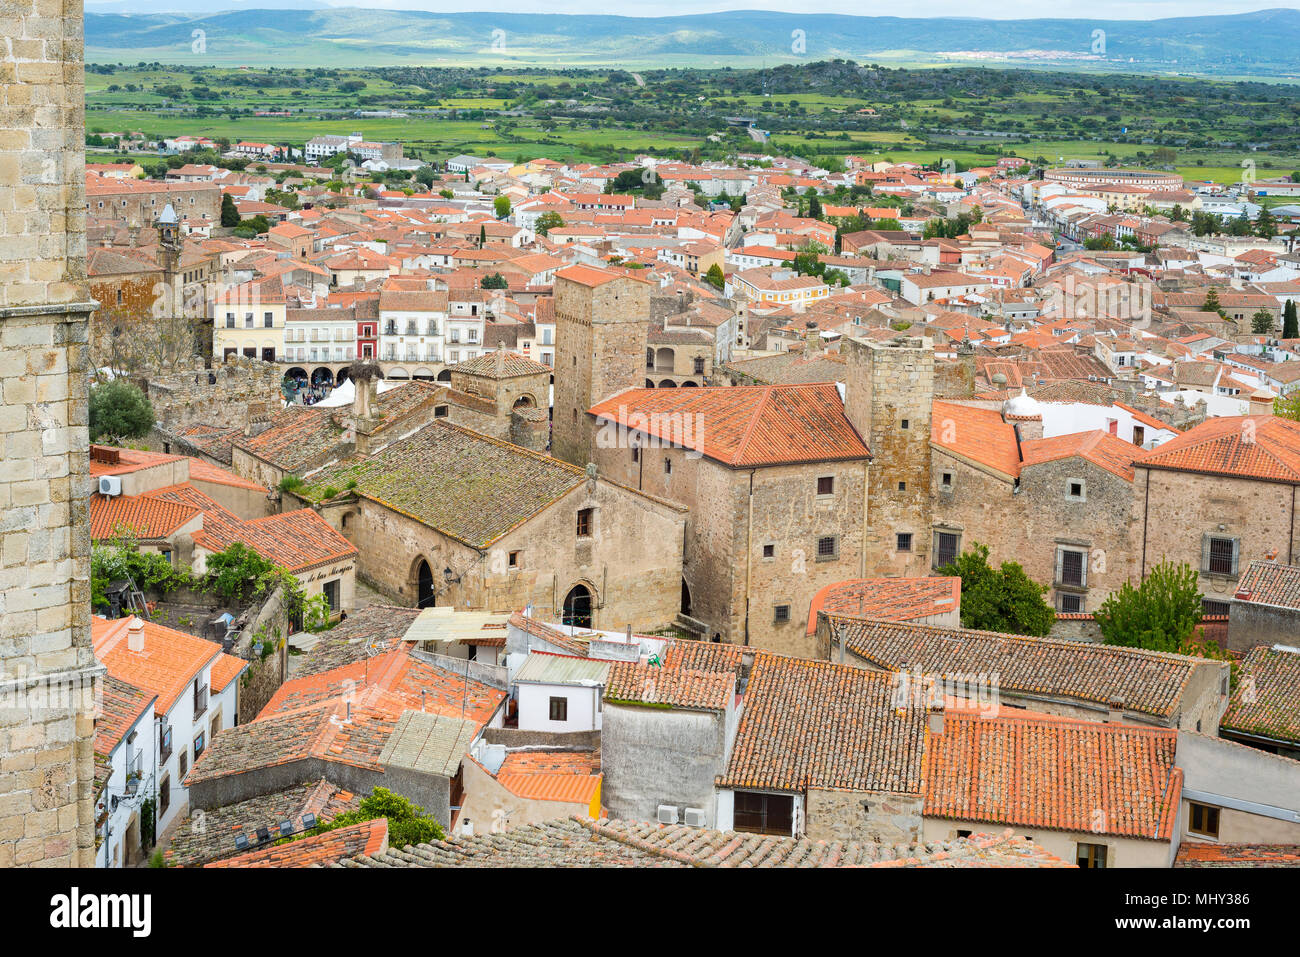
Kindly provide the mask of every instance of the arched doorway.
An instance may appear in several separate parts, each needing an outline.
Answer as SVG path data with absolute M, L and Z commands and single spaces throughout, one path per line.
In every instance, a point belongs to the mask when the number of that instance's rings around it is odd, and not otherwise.
M 688 380 L 683 382 L 682 387 L 698 387 L 698 383 Z
M 428 562 L 420 558 L 416 573 L 417 595 L 417 607 L 421 608 L 434 607 L 436 603 L 433 574 Z
M 308 374 L 306 370 L 301 367 L 295 366 L 289 368 L 285 374 L 285 377 L 295 380 L 307 380 Z
M 655 383 L 649 379 L 645 379 L 645 387 L 651 389 L 655 388 Z
M 336 385 L 341 385 L 349 379 L 349 373 L 347 367 L 344 367 L 339 369 L 335 378 Z
M 676 382 L 670 379 L 665 379 L 659 384 L 659 388 L 676 388 Z
M 532 408 L 535 404 L 532 396 L 526 394 L 518 397 L 513 404 L 513 409 L 517 410 L 521 409 Z
M 690 590 L 687 581 L 683 577 L 681 585 L 681 605 L 680 610 L 682 614 L 689 617 L 692 613 L 691 596 Z
M 334 375 L 328 367 L 319 367 L 312 371 L 311 384 L 316 387 L 323 385 L 333 385 L 334 381 Z
M 579 584 L 571 589 L 564 600 L 562 621 L 564 625 L 586 628 L 592 628 L 592 594 L 586 586 Z
M 450 382 L 451 376 L 449 369 L 444 368 L 436 375 L 436 381 L 445 382 Z

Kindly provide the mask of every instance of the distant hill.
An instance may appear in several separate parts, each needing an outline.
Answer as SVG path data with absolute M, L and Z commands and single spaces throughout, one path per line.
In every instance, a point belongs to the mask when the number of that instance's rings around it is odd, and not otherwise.
M 1045 66 L 1107 72 L 1149 72 L 1300 79 L 1300 11 L 1279 9 L 1237 15 L 1175 18 L 1154 21 L 921 19 L 743 11 L 657 18 L 491 13 L 442 13 L 337 7 L 321 9 L 245 9 L 194 16 L 167 13 L 127 14 L 86 12 L 85 24 L 86 59 L 90 62 L 152 61 L 222 65 L 354 66 L 403 64 L 446 65 L 640 66 L 673 65 L 718 66 L 845 58 L 903 65 L 986 62 L 990 65 Z M 194 30 L 203 30 L 202 52 L 192 51 Z

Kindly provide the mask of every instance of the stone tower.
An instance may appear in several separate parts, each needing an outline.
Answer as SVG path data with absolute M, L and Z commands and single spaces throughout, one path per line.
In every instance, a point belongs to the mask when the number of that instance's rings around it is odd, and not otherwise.
M 94 692 L 102 671 L 93 654 L 89 629 L 88 317 L 95 304 L 89 300 L 85 270 L 84 119 L 81 0 L 11 0 L 4 13 L 6 54 L 0 67 L 0 263 L 0 541 L 0 867 L 28 865 L 93 866 L 94 857 L 93 782 Z
M 883 342 L 844 338 L 840 349 L 846 358 L 846 414 L 872 451 L 866 521 L 865 577 L 922 576 L 930 574 L 932 526 L 930 493 L 931 477 L 931 421 L 934 392 L 934 357 L 931 339 L 903 336 Z M 911 536 L 900 543 L 899 536 Z
M 586 413 L 591 406 L 625 389 L 644 386 L 651 283 L 607 270 L 577 265 L 556 272 L 555 289 L 556 342 L 554 376 L 552 455 L 584 468 L 592 459 L 594 429 Z

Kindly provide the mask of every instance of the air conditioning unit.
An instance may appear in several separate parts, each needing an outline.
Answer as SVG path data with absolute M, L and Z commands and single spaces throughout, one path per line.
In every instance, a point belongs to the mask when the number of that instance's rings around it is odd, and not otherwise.
M 678 811 L 676 806 L 668 805 L 659 805 L 657 809 L 657 819 L 659 823 L 669 825 L 674 825 L 678 823 Z
M 122 484 L 120 476 L 101 476 L 99 479 L 98 490 L 100 494 L 107 496 L 116 496 L 122 494 Z
M 705 809 L 687 807 L 684 811 L 684 822 L 687 826 L 703 828 L 707 825 Z

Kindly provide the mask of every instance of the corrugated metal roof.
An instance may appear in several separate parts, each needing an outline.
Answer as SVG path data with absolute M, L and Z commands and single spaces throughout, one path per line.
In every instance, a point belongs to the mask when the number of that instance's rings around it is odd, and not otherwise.
M 429 607 L 421 610 L 404 636 L 404 640 L 419 641 L 459 642 L 464 639 L 488 637 L 504 637 L 506 625 L 510 618 L 510 614 L 493 614 L 474 612 L 457 612 L 450 607 Z
M 610 662 L 543 653 L 531 653 L 514 678 L 515 682 L 559 684 L 605 683 Z

